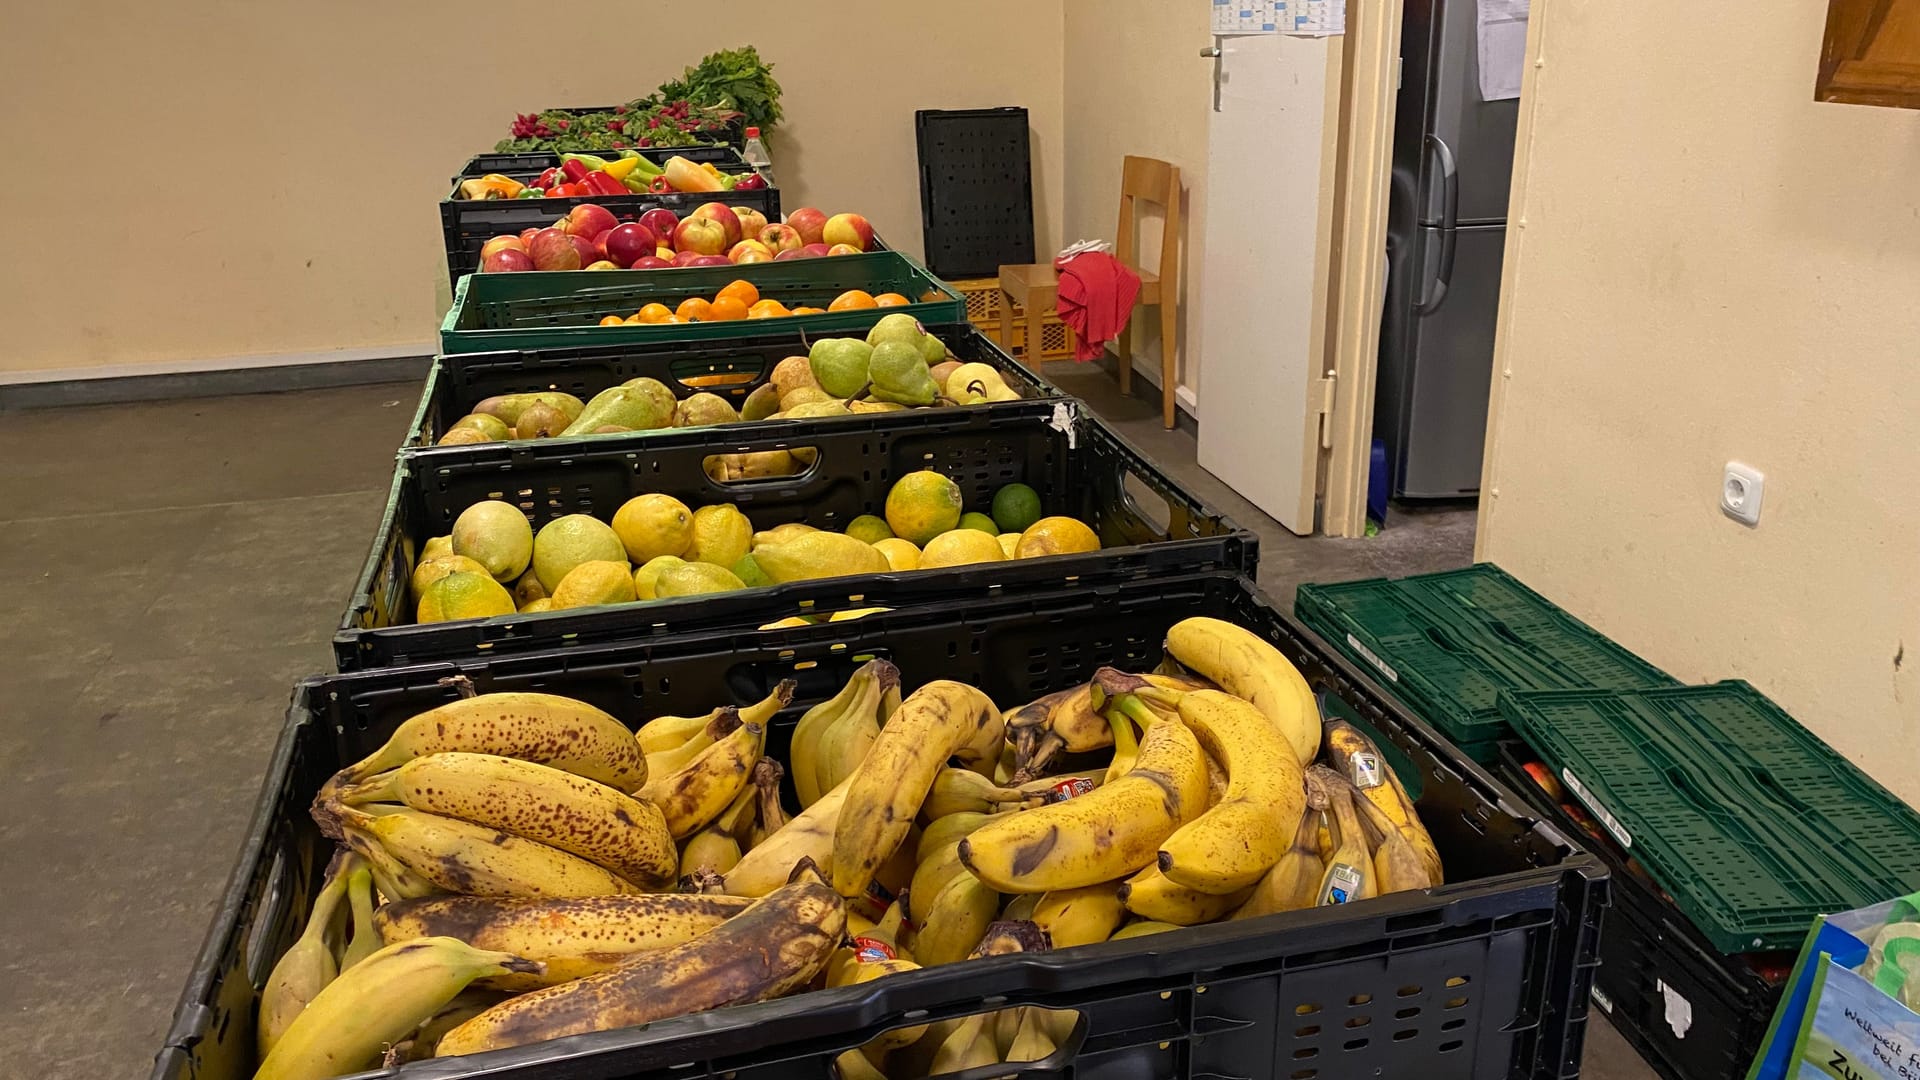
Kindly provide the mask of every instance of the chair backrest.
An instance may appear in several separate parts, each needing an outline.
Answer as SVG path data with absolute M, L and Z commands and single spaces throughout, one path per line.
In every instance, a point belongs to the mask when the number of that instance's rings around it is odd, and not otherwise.
M 1175 279 L 1180 215 L 1180 174 L 1177 166 L 1162 160 L 1128 155 L 1124 158 L 1118 226 L 1116 232 L 1116 258 L 1130 265 L 1136 265 L 1136 202 L 1142 200 L 1159 205 L 1163 210 L 1163 219 L 1159 274 L 1163 282 L 1170 283 Z

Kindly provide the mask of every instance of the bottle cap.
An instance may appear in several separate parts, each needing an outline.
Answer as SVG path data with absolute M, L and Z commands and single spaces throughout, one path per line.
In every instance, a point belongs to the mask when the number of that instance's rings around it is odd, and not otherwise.
M 746 136 L 750 138 L 756 138 L 760 136 L 760 128 L 756 126 L 749 126 L 745 132 Z

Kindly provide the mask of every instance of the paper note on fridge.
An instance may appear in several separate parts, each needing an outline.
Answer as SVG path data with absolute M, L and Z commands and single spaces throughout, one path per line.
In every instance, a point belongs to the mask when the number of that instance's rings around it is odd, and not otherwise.
M 1478 34 L 1479 85 L 1482 98 L 1488 101 L 1515 99 L 1519 97 L 1526 57 L 1527 22 L 1530 0 L 1478 0 Z
M 1345 0 L 1211 0 L 1212 34 L 1220 36 L 1281 33 L 1298 36 L 1320 37 L 1345 33 Z

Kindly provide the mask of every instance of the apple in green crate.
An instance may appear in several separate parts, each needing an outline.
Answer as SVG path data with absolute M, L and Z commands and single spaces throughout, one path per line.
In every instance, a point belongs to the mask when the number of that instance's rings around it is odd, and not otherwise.
M 822 230 L 821 239 L 827 244 L 836 246 L 845 245 L 853 248 L 858 252 L 865 252 L 872 244 L 874 235 L 872 227 L 862 215 L 851 213 L 842 213 L 835 215 L 826 222 Z
M 811 207 L 803 207 L 788 214 L 785 223 L 797 231 L 805 244 L 821 243 L 824 228 L 829 217 L 819 209 Z
M 619 223 L 616 217 L 602 205 L 588 203 L 573 207 L 562 221 L 561 228 L 572 235 L 592 238 L 616 227 Z
M 575 245 L 573 237 L 556 228 L 539 229 L 527 245 L 529 255 L 535 269 L 545 271 L 576 270 L 584 265 L 579 248 Z
M 680 222 L 672 237 L 672 244 L 679 254 L 718 255 L 728 251 L 737 238 L 730 240 L 725 226 L 712 216 L 689 216 Z M 733 222 L 737 234 L 737 220 L 728 212 L 728 220 Z
M 857 254 L 863 253 L 863 249 L 849 244 L 841 243 L 836 243 L 825 253 L 830 256 L 835 256 Z
M 511 249 L 525 253 L 525 243 L 518 235 L 502 235 L 493 237 L 484 243 L 480 252 L 480 257 L 483 261 L 488 257 L 500 250 Z
M 764 244 L 755 239 L 744 239 L 732 246 L 728 252 L 729 259 L 736 263 L 742 261 L 742 256 L 746 254 L 764 255 L 764 259 L 755 261 L 771 261 L 774 252 Z
M 639 223 L 647 226 L 658 237 L 667 238 L 672 236 L 679 223 L 679 218 L 673 211 L 664 207 L 656 207 L 646 211 L 637 219 Z
M 616 226 L 608 233 L 603 243 L 608 259 L 622 267 L 629 267 L 642 257 L 654 255 L 659 247 L 659 239 L 648 226 L 640 222 L 628 222 Z
M 830 246 L 824 243 L 816 242 L 809 242 L 801 250 L 806 257 L 824 257 L 830 253 Z
M 696 208 L 688 220 L 704 219 L 716 222 L 725 230 L 726 238 L 720 250 L 725 251 L 743 238 L 740 219 L 734 212 L 733 207 L 719 202 L 709 202 Z
M 489 273 L 532 271 L 535 267 L 533 261 L 526 252 L 517 247 L 511 247 L 500 249 L 483 257 L 480 268 L 481 272 Z
M 757 233 L 757 239 L 777 256 L 781 252 L 801 249 L 804 245 L 805 241 L 793 227 L 785 224 L 768 224 Z
M 768 220 L 759 210 L 748 207 L 741 207 L 735 206 L 733 210 L 740 223 L 742 236 L 746 238 L 757 237 L 760 232 L 768 226 Z

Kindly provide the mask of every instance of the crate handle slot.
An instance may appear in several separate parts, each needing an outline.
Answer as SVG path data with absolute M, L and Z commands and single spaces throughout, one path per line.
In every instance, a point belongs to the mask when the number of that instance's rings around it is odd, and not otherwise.
M 765 451 L 710 455 L 703 459 L 703 471 L 710 482 L 723 488 L 735 489 L 751 485 L 803 483 L 820 470 L 819 448 L 815 446 L 780 447 Z M 760 471 L 764 461 L 757 463 L 746 460 L 765 454 L 787 453 L 797 461 L 807 461 L 798 473 L 769 473 Z
M 1171 540 L 1176 508 L 1173 500 L 1152 480 L 1131 467 L 1130 462 L 1118 462 L 1120 475 L 1119 500 L 1123 508 L 1159 540 Z

